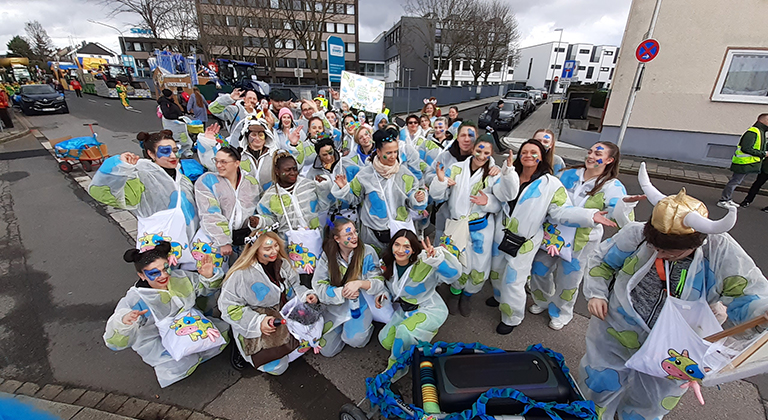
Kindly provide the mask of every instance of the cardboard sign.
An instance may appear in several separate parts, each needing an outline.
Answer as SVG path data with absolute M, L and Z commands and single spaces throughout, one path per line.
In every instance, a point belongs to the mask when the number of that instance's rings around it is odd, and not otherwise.
M 381 112 L 383 103 L 385 87 L 385 82 L 383 81 L 369 78 L 345 71 L 342 72 L 340 92 L 340 100 L 347 103 L 350 107 L 360 110 L 364 110 L 371 113 L 377 114 Z

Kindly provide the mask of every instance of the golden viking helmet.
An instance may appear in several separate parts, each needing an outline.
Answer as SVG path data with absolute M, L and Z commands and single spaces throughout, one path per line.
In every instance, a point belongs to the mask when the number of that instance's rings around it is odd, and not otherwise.
M 644 161 L 640 167 L 638 174 L 638 181 L 649 202 L 654 205 L 651 222 L 654 228 L 664 234 L 681 235 L 691 234 L 697 232 L 708 234 L 726 233 L 735 225 L 737 217 L 737 209 L 733 206 L 729 207 L 728 214 L 718 221 L 709 220 L 707 207 L 700 201 L 687 195 L 684 187 L 676 196 L 666 196 L 652 185 L 648 176 Z

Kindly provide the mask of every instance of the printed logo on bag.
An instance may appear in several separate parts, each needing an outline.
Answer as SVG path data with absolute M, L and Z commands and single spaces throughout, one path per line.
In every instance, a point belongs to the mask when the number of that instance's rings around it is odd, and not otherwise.
M 219 253 L 219 249 L 215 247 L 208 243 L 200 241 L 192 242 L 192 247 L 191 252 L 192 256 L 196 261 L 196 268 L 200 269 L 202 265 L 202 261 L 205 255 L 211 255 L 214 267 L 221 267 L 223 263 L 224 259 L 223 255 Z
M 194 342 L 201 338 L 205 339 L 207 338 L 214 342 L 221 334 L 213 325 L 210 321 L 199 316 L 196 316 L 191 313 L 189 313 L 170 325 L 170 329 L 174 329 L 176 336 L 187 336 Z
M 180 259 L 182 255 L 182 251 L 188 246 L 185 244 L 183 245 L 177 242 L 173 241 L 171 237 L 163 236 L 163 232 L 155 233 L 150 233 L 144 232 L 143 236 L 138 237 L 139 247 L 140 252 L 144 252 L 155 248 L 161 241 L 166 241 L 171 243 L 171 254 L 178 259 Z
M 679 353 L 673 349 L 669 349 L 668 353 L 671 357 L 664 359 L 661 364 L 662 369 L 668 374 L 667 378 L 688 381 L 700 381 L 704 379 L 705 373 L 711 370 L 709 367 L 704 367 L 702 371 L 698 363 L 690 358 L 688 350 L 686 349 Z
M 461 254 L 461 250 L 456 246 L 450 236 L 442 236 L 439 241 L 439 245 L 443 245 L 449 252 L 451 254 L 458 258 Z
M 544 247 L 555 246 L 560 252 L 565 247 L 570 247 L 570 244 L 567 244 L 561 235 L 561 231 L 556 228 L 556 225 L 550 224 L 552 223 L 545 222 L 543 226 L 544 228 L 544 234 L 542 244 Z
M 308 248 L 303 246 L 303 243 L 290 243 L 288 250 L 289 259 L 292 261 L 294 268 L 300 269 L 304 269 L 308 266 L 315 267 L 317 258 L 313 253 L 309 252 Z

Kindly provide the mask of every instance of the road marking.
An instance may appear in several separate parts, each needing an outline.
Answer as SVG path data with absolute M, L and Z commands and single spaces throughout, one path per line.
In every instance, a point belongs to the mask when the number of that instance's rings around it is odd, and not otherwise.
M 88 99 L 88 101 L 95 103 L 98 101 L 92 99 Z
M 106 106 L 111 106 L 111 104 L 105 103 L 103 104 Z
M 129 111 L 138 113 L 142 113 L 142 111 L 136 109 L 130 108 L 132 109 L 126 109 Z

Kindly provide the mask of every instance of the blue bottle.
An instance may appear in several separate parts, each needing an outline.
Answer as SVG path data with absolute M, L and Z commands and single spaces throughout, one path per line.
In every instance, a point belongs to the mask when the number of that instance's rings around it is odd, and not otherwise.
M 355 299 L 350 300 L 350 309 L 352 318 L 357 319 L 361 316 L 359 298 L 355 298 Z

